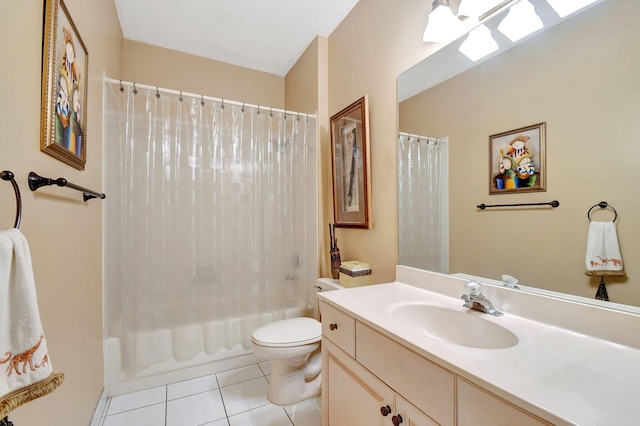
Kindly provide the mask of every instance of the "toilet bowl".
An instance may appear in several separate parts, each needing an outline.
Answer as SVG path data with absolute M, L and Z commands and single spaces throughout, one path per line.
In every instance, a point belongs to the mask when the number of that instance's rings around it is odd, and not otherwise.
M 262 326 L 254 331 L 252 337 L 252 348 L 255 354 L 272 361 L 272 368 L 267 397 L 271 403 L 282 406 L 289 405 L 320 395 L 321 385 L 321 357 L 320 344 L 322 332 L 321 323 L 313 318 L 299 317 L 281 320 Z M 320 291 L 328 291 L 343 288 L 333 280 L 320 279 L 316 288 Z
M 269 383 L 268 396 L 269 401 L 277 405 L 290 405 L 320 394 L 320 372 L 321 362 L 319 350 L 322 330 L 320 322 L 311 318 L 302 317 L 283 320 L 268 324 L 254 331 L 252 339 L 252 347 L 255 354 L 272 361 L 272 369 Z

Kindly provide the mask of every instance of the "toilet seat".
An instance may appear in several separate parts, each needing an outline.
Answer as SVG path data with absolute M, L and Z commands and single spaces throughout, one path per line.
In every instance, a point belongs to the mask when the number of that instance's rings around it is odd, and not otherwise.
M 321 340 L 322 328 L 320 322 L 312 318 L 304 317 L 297 317 L 278 321 L 262 326 L 253 332 L 252 341 L 257 345 L 269 347 L 288 347 L 304 345 L 317 342 Z

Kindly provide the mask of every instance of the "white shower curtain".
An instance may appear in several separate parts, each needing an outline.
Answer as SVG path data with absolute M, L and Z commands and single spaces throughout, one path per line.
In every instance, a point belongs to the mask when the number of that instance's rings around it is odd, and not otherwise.
M 106 318 L 107 335 L 121 338 L 124 370 L 134 372 L 167 359 L 188 360 L 203 351 L 209 354 L 240 344 L 249 349 L 252 330 L 268 321 L 306 312 L 308 284 L 317 278 L 316 121 L 305 114 L 280 112 L 171 91 L 105 81 L 105 167 L 107 202 L 105 222 Z
M 448 144 L 446 138 L 438 139 L 422 136 L 398 133 L 399 233 L 399 264 L 439 272 L 448 273 Z

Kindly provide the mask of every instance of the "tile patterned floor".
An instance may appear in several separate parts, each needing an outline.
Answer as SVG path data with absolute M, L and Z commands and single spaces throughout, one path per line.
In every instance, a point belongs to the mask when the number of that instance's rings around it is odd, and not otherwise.
M 267 361 L 262 363 L 150 389 L 114 397 L 108 400 L 106 413 L 102 420 L 101 426 L 268 426 L 321 426 L 321 406 L 320 397 L 311 399 L 292 406 L 282 407 L 271 404 L 266 397 L 271 367 L 271 363 Z

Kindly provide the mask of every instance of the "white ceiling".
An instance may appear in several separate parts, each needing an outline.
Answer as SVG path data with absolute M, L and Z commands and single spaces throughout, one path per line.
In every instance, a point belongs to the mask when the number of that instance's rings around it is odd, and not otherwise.
M 239 66 L 283 76 L 288 72 L 317 35 L 329 36 L 356 4 L 357 0 L 138 0 L 114 0 L 124 38 L 212 59 Z

